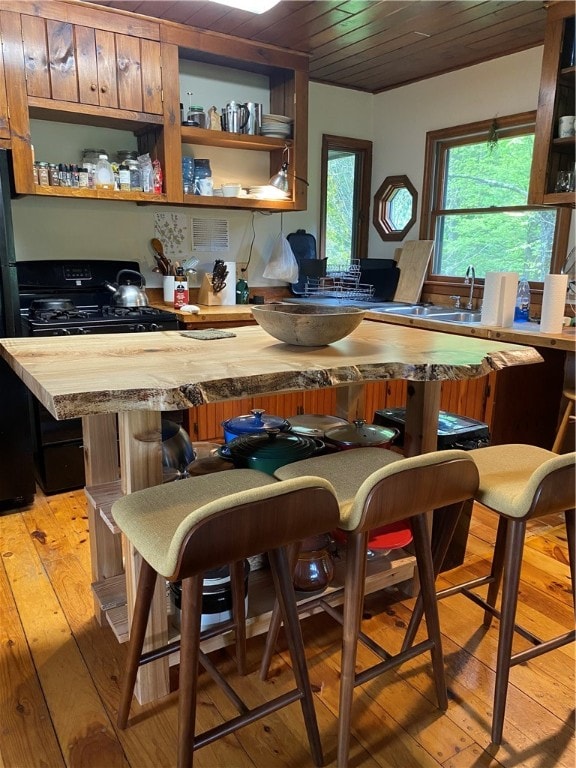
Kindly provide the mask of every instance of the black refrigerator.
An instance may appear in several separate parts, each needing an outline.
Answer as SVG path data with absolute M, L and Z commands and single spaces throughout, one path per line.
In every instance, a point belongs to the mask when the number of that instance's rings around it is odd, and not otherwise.
M 26 388 L 4 360 L 0 358 L 0 514 L 16 510 L 33 501 L 35 489 L 29 394 Z M 11 208 L 11 191 L 8 152 L 0 149 L 0 337 L 17 337 L 22 335 Z

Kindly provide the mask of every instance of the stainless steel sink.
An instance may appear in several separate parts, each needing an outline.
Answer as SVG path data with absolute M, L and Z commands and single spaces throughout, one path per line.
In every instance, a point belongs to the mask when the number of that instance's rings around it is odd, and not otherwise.
M 434 316 L 434 319 L 441 319 L 447 322 L 467 324 L 474 323 L 480 323 L 482 313 L 473 311 L 456 311 L 458 312 L 447 313 L 443 315 Z
M 465 324 L 480 323 L 480 312 L 466 311 L 446 307 L 413 305 L 404 307 L 388 307 L 374 308 L 372 311 L 379 313 L 407 316 L 424 317 L 436 321 Z
M 451 312 L 450 308 L 436 306 L 432 306 L 412 305 L 414 306 L 396 307 L 387 307 L 377 308 L 373 311 L 384 313 L 397 314 L 407 316 L 430 316 L 443 315 Z

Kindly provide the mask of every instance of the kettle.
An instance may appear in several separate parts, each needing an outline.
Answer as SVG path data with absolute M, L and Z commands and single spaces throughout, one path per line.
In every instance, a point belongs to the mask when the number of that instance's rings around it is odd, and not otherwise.
M 250 118 L 250 113 L 246 105 L 235 101 L 231 101 L 222 109 L 221 122 L 223 131 L 235 133 L 242 133 Z
M 104 284 L 113 294 L 110 301 L 112 307 L 124 307 L 128 308 L 135 307 L 144 307 L 149 306 L 147 296 L 144 290 L 145 282 L 144 276 L 139 272 L 128 269 L 124 269 L 119 271 L 116 277 L 116 283 L 111 283 L 105 280 Z M 136 276 L 140 280 L 140 285 L 132 284 L 129 279 L 124 284 L 120 284 L 120 280 L 121 276 L 126 274 Z

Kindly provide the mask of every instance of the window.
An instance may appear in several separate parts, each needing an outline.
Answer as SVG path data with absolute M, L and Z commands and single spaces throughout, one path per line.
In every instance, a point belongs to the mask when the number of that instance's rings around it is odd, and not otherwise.
M 406 175 L 387 177 L 374 196 L 373 219 L 374 226 L 383 240 L 399 241 L 404 239 L 416 220 L 417 200 L 417 192 Z
M 428 133 L 427 139 L 421 237 L 436 241 L 431 280 L 445 281 L 450 276 L 463 277 L 469 264 L 474 265 L 477 276 L 482 277 L 489 271 L 514 271 L 532 281 L 541 282 L 558 262 L 561 241 L 566 243 L 568 221 L 557 208 L 532 206 L 527 204 L 534 138 L 535 113 L 527 113 Z
M 327 269 L 347 268 L 350 264 L 351 259 L 358 259 L 367 257 L 372 153 L 372 142 L 362 140 L 326 135 L 322 137 L 321 198 L 320 256 L 327 259 Z

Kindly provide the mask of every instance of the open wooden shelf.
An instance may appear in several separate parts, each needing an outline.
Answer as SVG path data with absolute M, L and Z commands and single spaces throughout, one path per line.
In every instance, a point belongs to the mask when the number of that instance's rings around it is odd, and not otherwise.
M 293 148 L 293 139 L 278 138 L 255 135 L 242 134 L 198 128 L 187 126 L 181 126 L 182 143 L 194 145 L 210 146 L 231 149 L 235 149 L 259 151 L 273 151 L 287 147 Z
M 402 549 L 395 549 L 388 554 L 369 559 L 367 563 L 366 595 L 413 578 L 415 567 L 415 557 Z M 268 630 L 274 599 L 271 574 L 267 567 L 251 572 L 249 578 L 249 593 L 246 632 L 248 638 L 263 634 Z M 92 585 L 93 590 L 119 643 L 128 642 L 128 621 L 126 599 L 126 587 L 124 577 L 120 575 Z M 343 593 L 345 558 L 345 550 L 342 550 L 342 558 L 334 563 L 334 579 L 327 589 L 322 593 L 323 597 L 330 597 L 331 605 L 340 605 L 343 601 Z M 233 632 L 230 631 L 204 641 L 203 650 L 209 652 L 233 643 Z M 314 601 L 319 593 L 315 592 L 308 593 L 297 592 L 297 601 L 300 608 L 308 602 Z M 313 606 L 309 611 L 301 610 L 301 616 L 306 617 L 322 611 L 321 607 Z M 178 630 L 173 626 L 171 631 L 176 635 L 170 639 L 177 639 Z M 169 602 L 168 613 L 173 610 Z

